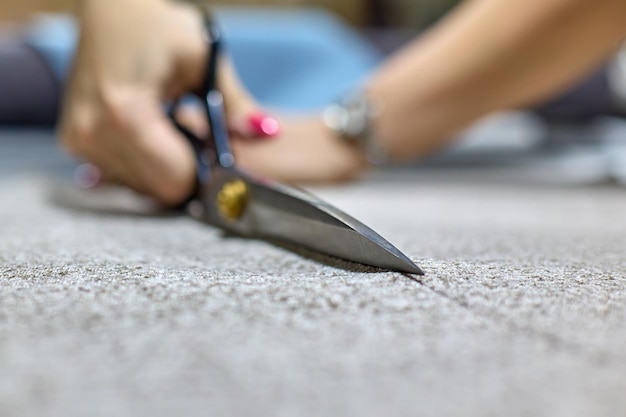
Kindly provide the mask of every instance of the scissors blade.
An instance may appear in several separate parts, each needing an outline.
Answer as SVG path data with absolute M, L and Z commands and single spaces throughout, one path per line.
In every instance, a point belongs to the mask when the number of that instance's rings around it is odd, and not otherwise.
M 329 255 L 355 262 L 385 269 L 415 274 L 423 274 L 422 270 L 404 254 L 373 230 L 354 218 L 301 189 L 254 178 L 236 169 L 218 169 L 207 189 L 208 193 L 203 196 L 207 210 L 204 219 L 210 223 L 243 235 L 280 240 Z M 245 183 L 247 196 L 245 209 L 240 217 L 229 220 L 220 209 L 218 202 L 226 184 L 233 184 L 238 181 Z

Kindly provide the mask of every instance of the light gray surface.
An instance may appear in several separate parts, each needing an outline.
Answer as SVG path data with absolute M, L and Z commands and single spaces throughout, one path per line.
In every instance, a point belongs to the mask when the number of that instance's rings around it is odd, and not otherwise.
M 67 196 L 42 179 L 14 179 L 0 184 L 0 416 L 164 416 L 168 415 L 355 416 L 617 416 L 626 414 L 626 190 L 612 187 L 567 188 L 522 186 L 454 179 L 427 179 L 416 175 L 412 182 L 369 182 L 318 193 L 376 229 L 424 267 L 427 275 L 416 280 L 394 273 L 372 273 L 362 268 L 326 259 L 326 265 L 265 243 L 224 237 L 219 232 L 182 217 L 107 215 L 66 209 L 52 203 L 50 199 L 67 201 Z M 99 203 L 114 205 L 107 195 Z
M 44 130 L 22 129 L 15 129 L 9 130 L 0 127 L 0 180 L 5 179 L 10 176 L 38 173 L 45 175 L 71 175 L 75 163 L 58 148 L 57 142 L 50 131 Z

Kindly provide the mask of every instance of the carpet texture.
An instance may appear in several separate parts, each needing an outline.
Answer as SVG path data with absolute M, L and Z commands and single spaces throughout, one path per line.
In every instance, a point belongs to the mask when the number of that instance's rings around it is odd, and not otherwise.
M 230 237 L 183 216 L 145 215 L 104 195 L 90 210 L 76 209 L 65 191 L 47 180 L 15 178 L 0 183 L 0 416 L 7 416 L 385 416 L 626 416 L 626 192 L 618 187 L 600 186 L 587 188 L 515 185 L 457 178 L 445 180 L 417 176 L 411 181 L 372 180 L 342 188 L 314 190 L 319 195 L 373 227 L 423 267 L 427 275 L 414 278 L 288 250 L 265 243 Z

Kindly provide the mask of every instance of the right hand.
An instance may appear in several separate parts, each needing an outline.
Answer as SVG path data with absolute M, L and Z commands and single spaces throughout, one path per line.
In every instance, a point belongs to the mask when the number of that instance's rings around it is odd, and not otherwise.
M 105 181 L 126 185 L 138 192 L 152 196 L 165 205 L 175 205 L 187 198 L 194 187 L 195 175 L 195 158 L 187 141 L 174 127 L 166 115 L 162 104 L 164 100 L 171 100 L 197 88 L 203 81 L 206 69 L 207 50 L 203 35 L 203 23 L 200 13 L 194 7 L 165 0 L 85 0 L 80 18 L 81 34 L 79 49 L 66 94 L 60 129 L 62 144 L 70 153 L 96 166 Z M 254 112 L 257 106 L 242 87 L 228 62 L 223 59 L 218 72 L 220 89 L 224 95 L 229 124 L 236 124 L 243 117 Z

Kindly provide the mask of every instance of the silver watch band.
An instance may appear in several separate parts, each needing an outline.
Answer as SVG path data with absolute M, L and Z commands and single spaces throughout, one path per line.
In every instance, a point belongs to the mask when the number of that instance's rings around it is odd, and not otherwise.
M 323 111 L 322 117 L 325 124 L 331 130 L 340 138 L 362 148 L 370 164 L 375 165 L 382 165 L 388 161 L 388 155 L 381 145 L 379 139 L 375 136 L 373 125 L 375 118 L 379 116 L 381 112 L 380 106 L 373 103 L 366 95 L 361 92 L 353 92 L 346 95 L 339 101 L 326 107 Z
M 626 110 L 626 41 L 624 43 L 614 59 L 609 65 L 609 70 L 608 74 L 609 78 L 609 84 L 615 100 L 620 108 L 620 110 Z

